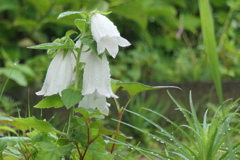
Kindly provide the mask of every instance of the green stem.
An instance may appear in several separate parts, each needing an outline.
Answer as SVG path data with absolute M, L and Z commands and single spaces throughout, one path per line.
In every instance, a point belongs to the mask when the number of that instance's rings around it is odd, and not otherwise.
M 118 120 L 116 129 L 116 133 L 118 134 L 120 127 L 122 117 L 125 110 L 132 99 L 134 97 L 130 97 L 125 106 L 123 107 L 125 108 L 118 109 Z M 111 151 L 110 149 L 110 153 L 113 153 L 115 147 L 116 141 L 115 141 L 112 146 Z M 117 135 L 113 138 L 116 140 L 118 136 Z
M 81 70 L 79 69 L 80 67 L 80 59 L 83 46 L 83 44 L 81 43 L 79 51 L 77 54 L 76 61 L 76 66 L 75 70 L 76 70 L 75 80 L 74 89 L 76 89 L 76 90 L 80 88 L 78 88 L 79 86 L 79 81 L 82 79 L 79 79 L 79 77 Z M 71 119 L 73 118 L 74 114 L 74 107 L 73 105 L 70 109 L 68 123 L 67 135 L 69 136 L 70 132 L 71 124 Z

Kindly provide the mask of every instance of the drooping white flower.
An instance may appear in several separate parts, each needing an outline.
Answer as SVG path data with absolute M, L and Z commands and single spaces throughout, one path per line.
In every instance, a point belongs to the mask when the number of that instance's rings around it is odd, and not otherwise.
M 98 94 L 96 90 L 94 93 L 87 95 L 85 95 L 81 102 L 80 102 L 78 107 L 86 108 L 87 109 L 91 108 L 93 109 L 97 109 L 102 113 L 106 115 L 108 115 L 110 104 L 106 102 L 106 97 Z
M 74 68 L 76 65 L 76 61 L 74 55 L 71 53 L 70 52 L 66 53 L 65 58 L 63 51 L 60 51 L 52 60 L 48 68 L 45 80 L 42 88 L 40 91 L 36 92 L 37 95 L 41 95 L 48 96 L 59 93 L 61 96 L 61 91 L 65 89 L 70 86 L 70 84 L 74 81 L 75 77 Z
M 93 94 L 96 90 L 100 95 L 110 98 L 110 97 L 119 98 L 114 94 L 113 93 L 110 84 L 110 70 L 106 55 L 104 53 L 101 60 L 95 53 L 91 52 L 88 57 L 85 63 L 83 77 L 83 83 L 82 94 L 85 95 Z
M 91 19 L 91 30 L 93 38 L 97 43 L 97 48 L 98 54 L 99 54 L 103 53 L 106 48 L 110 54 L 114 59 L 119 51 L 118 46 L 125 47 L 131 45 L 127 40 L 121 37 L 119 32 L 117 28 L 109 19 L 104 16 L 100 14 L 97 13 L 93 15 Z

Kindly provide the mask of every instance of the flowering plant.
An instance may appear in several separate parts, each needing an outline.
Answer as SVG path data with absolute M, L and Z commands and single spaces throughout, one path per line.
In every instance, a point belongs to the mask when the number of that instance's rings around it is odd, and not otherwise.
M 126 136 L 120 132 L 120 124 L 123 114 L 129 103 L 135 95 L 143 91 L 165 88 L 178 88 L 171 86 L 157 86 L 153 87 L 137 83 L 124 83 L 118 80 L 111 79 L 109 63 L 107 59 L 108 54 L 115 59 L 119 50 L 119 46 L 126 47 L 130 45 L 128 41 L 121 37 L 117 28 L 105 15 L 110 14 L 95 10 L 91 12 L 68 11 L 60 14 L 58 19 L 74 14 L 78 14 L 81 18 L 75 20 L 74 23 L 78 29 L 79 33 L 73 30 L 67 31 L 64 37 L 57 39 L 51 43 L 46 43 L 30 47 L 32 49 L 48 49 L 47 53 L 53 56 L 52 60 L 47 71 L 46 77 L 41 90 L 35 94 L 47 97 L 34 106 L 36 108 L 59 108 L 65 106 L 69 111 L 69 118 L 67 128 L 62 131 L 57 130 L 49 123 L 44 120 L 39 120 L 34 117 L 22 118 L 8 118 L 2 122 L 18 127 L 22 132 L 24 136 L 21 136 L 13 130 L 10 130 L 19 137 L 13 140 L 11 144 L 7 144 L 2 150 L 8 156 L 12 156 L 7 153 L 8 147 L 17 144 L 21 149 L 21 142 L 25 143 L 25 149 L 26 153 L 17 157 L 29 157 L 26 159 L 49 159 L 53 160 L 62 159 L 90 159 L 94 160 L 105 159 L 113 159 L 117 152 L 116 148 L 120 146 L 130 146 L 125 140 L 131 138 Z M 101 122 L 109 112 L 110 103 L 107 103 L 107 98 L 114 98 L 118 113 L 116 131 L 107 130 Z M 130 95 L 124 107 L 120 106 L 116 92 L 121 87 Z M 75 39 L 70 39 L 73 34 L 77 35 Z

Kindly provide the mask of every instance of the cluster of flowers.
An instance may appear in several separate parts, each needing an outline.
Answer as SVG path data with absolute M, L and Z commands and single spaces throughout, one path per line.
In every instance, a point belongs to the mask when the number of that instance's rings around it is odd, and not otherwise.
M 102 113 L 107 115 L 109 111 L 108 107 L 111 105 L 106 102 L 106 99 L 111 97 L 118 98 L 112 91 L 110 84 L 110 70 L 108 61 L 105 52 L 106 48 L 108 52 L 114 59 L 119 52 L 118 46 L 125 47 L 131 44 L 125 39 L 121 37 L 119 32 L 116 27 L 109 19 L 104 16 L 100 14 L 96 13 L 91 18 L 91 31 L 93 38 L 97 44 L 97 55 L 91 50 L 90 51 L 88 46 L 84 45 L 81 53 L 80 62 L 84 63 L 83 69 L 84 69 L 83 75 L 82 94 L 85 97 L 79 102 L 79 107 L 88 108 L 98 109 Z M 44 83 L 42 89 L 36 93 L 38 95 L 51 96 L 49 95 L 60 94 L 61 97 L 61 92 L 72 84 L 75 79 L 76 56 L 73 54 L 78 54 L 69 52 L 65 55 L 63 51 L 59 51 L 50 63 Z M 81 43 L 80 40 L 76 42 L 76 47 L 79 47 Z M 103 54 L 101 59 L 98 55 Z

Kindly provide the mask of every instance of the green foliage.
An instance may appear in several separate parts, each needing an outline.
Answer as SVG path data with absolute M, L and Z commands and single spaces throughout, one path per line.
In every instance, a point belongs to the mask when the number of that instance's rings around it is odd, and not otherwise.
M 77 90 L 69 89 L 65 89 L 67 90 L 62 91 L 62 101 L 64 104 L 68 109 L 73 106 L 80 102 L 80 101 L 82 98 L 81 91 L 79 90 L 75 91 Z
M 36 108 L 49 108 L 53 107 L 55 108 L 59 108 L 65 105 L 64 104 L 61 100 L 61 97 L 57 94 L 55 95 L 49 96 L 45 98 L 33 107 Z
M 190 94 L 190 111 L 180 104 L 169 94 L 171 98 L 177 106 L 178 110 L 182 113 L 186 120 L 187 124 L 179 125 L 175 123 L 163 115 L 153 110 L 146 108 L 144 109 L 150 112 L 148 113 L 153 113 L 164 119 L 172 125 L 175 129 L 170 132 L 164 128 L 160 126 L 155 122 L 146 117 L 132 111 L 128 110 L 126 111 L 128 112 L 142 118 L 154 126 L 158 130 L 154 133 L 150 133 L 145 130 L 123 122 L 120 122 L 135 129 L 146 134 L 162 144 L 165 144 L 165 147 L 168 148 L 167 154 L 169 157 L 169 159 L 181 158 L 182 159 L 194 159 L 198 160 L 217 159 L 233 159 L 237 157 L 239 148 L 240 146 L 238 141 L 232 146 L 233 140 L 227 137 L 234 134 L 234 132 L 238 132 L 238 125 L 234 125 L 235 117 L 238 116 L 239 107 L 236 105 L 238 100 L 234 102 L 227 105 L 221 106 L 214 112 L 211 119 L 208 119 L 208 109 L 205 113 L 203 118 L 203 122 L 200 122 L 195 111 Z M 178 137 L 173 134 L 178 132 L 182 133 L 181 134 L 181 142 Z M 222 106 L 224 109 L 224 116 L 221 111 L 221 110 Z M 159 155 L 163 153 L 158 152 Z

